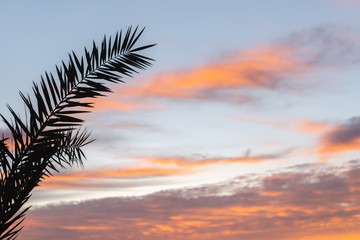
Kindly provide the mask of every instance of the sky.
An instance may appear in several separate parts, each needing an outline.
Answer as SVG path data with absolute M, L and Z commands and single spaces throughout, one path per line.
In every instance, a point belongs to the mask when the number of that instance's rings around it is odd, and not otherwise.
M 123 85 L 108 84 L 113 92 L 105 98 L 96 99 L 92 112 L 84 115 L 85 125 L 96 141 L 83 148 L 87 158 L 83 165 L 65 169 L 44 180 L 34 192 L 28 204 L 33 206 L 28 213 L 18 240 L 51 239 L 91 239 L 190 239 L 211 240 L 222 239 L 305 240 L 360 239 L 360 162 L 359 158 L 360 134 L 360 111 L 358 107 L 360 83 L 360 0 L 247 1 L 227 0 L 167 1 L 163 0 L 149 1 L 82 0 L 74 1 L 18 1 L 2 0 L 0 6 L 0 77 L 2 84 L 0 91 L 0 112 L 5 116 L 10 117 L 6 104 L 21 112 L 24 108 L 18 91 L 31 93 L 32 81 L 38 82 L 45 71 L 55 72 L 55 65 L 68 60 L 67 53 L 73 51 L 82 56 L 84 46 L 89 47 L 93 40 L 100 42 L 104 35 L 113 36 L 121 29 L 125 30 L 130 26 L 147 27 L 137 45 L 158 44 L 142 53 L 154 59 L 153 66 L 125 80 Z M 1 122 L 0 130 L 6 133 L 6 126 Z

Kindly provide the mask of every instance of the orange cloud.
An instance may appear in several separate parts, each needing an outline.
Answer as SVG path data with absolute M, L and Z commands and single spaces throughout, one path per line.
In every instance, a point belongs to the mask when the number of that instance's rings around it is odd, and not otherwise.
M 232 117 L 231 119 L 238 121 L 244 121 L 258 124 L 267 125 L 278 128 L 287 128 L 295 130 L 297 132 L 316 135 L 320 135 L 318 145 L 310 150 L 312 154 L 317 153 L 322 161 L 326 161 L 331 155 L 338 153 L 359 150 L 360 142 L 360 117 L 354 117 L 342 123 L 330 123 L 322 121 L 318 121 L 300 120 L 292 122 L 287 122 L 275 121 L 253 117 Z
M 299 120 L 291 122 L 287 121 L 274 121 L 274 120 L 257 117 L 242 116 L 238 117 L 234 116 L 236 117 L 230 117 L 231 120 L 243 122 L 247 122 L 256 124 L 265 125 L 271 126 L 277 128 L 289 128 L 293 129 L 297 132 L 309 134 L 323 134 L 332 131 L 336 128 L 336 125 L 327 122 L 321 121 Z
M 289 91 L 295 91 L 304 87 L 304 76 L 316 68 L 323 67 L 334 67 L 358 63 L 360 50 L 358 46 L 359 38 L 346 29 L 328 26 L 296 32 L 281 39 L 274 44 L 270 44 L 247 50 L 234 52 L 213 63 L 205 64 L 181 71 L 162 73 L 136 83 L 136 86 L 127 85 L 118 87 L 116 91 L 118 98 L 103 103 L 100 99 L 97 109 L 101 110 L 111 108 L 120 111 L 146 110 L 154 108 L 154 100 L 179 100 L 190 99 L 227 102 L 241 104 L 262 100 L 264 95 L 259 96 L 255 95 L 253 90 L 271 90 L 285 89 Z
M 114 99 L 110 98 L 106 98 L 100 97 L 102 98 L 96 98 L 91 101 L 95 104 L 93 105 L 95 111 L 104 111 L 113 110 L 121 112 L 131 112 L 143 110 L 148 110 L 153 108 L 150 104 L 144 101 L 143 102 L 131 100 L 130 99 L 124 100 L 121 99 L 119 100 Z
M 250 50 L 238 52 L 215 63 L 193 68 L 186 71 L 181 71 L 169 73 L 162 73 L 142 81 L 141 85 L 133 86 L 129 85 L 118 87 L 116 91 L 117 99 L 105 99 L 103 98 L 95 99 L 95 110 L 103 111 L 106 110 L 114 110 L 126 112 L 140 110 L 148 110 L 154 108 L 154 102 L 149 103 L 148 99 L 195 99 L 221 101 L 226 101 L 240 103 L 245 103 L 254 100 L 245 89 L 261 89 L 274 90 L 280 88 L 294 88 L 284 81 L 288 79 L 294 80 L 303 75 L 306 70 L 313 66 L 307 61 L 298 61 L 292 49 L 284 45 L 271 45 Z
M 249 156 L 249 152 L 243 156 L 238 157 L 218 158 L 207 158 L 198 160 L 178 157 L 178 158 L 174 157 L 168 158 L 164 157 L 152 158 L 143 158 L 144 161 L 146 161 L 163 165 L 175 165 L 179 167 L 191 168 L 204 166 L 209 165 L 229 163 L 256 163 L 269 160 L 278 159 L 284 156 L 289 151 L 284 151 L 286 152 L 273 154 L 254 156 Z
M 334 153 L 352 151 L 359 150 L 360 142 L 360 135 L 359 137 L 352 139 L 352 140 L 345 143 L 338 143 L 330 141 L 325 139 L 322 141 L 322 145 L 320 148 L 319 153 L 322 154 L 330 154 Z
M 77 188 L 97 188 L 113 186 L 112 182 L 117 179 L 126 178 L 152 177 L 159 176 L 169 176 L 185 174 L 190 172 L 182 169 L 173 169 L 151 168 L 130 168 L 132 169 L 112 170 L 96 170 L 80 172 L 73 172 L 60 175 L 55 175 L 48 178 L 40 184 L 40 189 L 51 188 L 60 188 L 64 189 Z
M 333 129 L 335 125 L 323 122 L 318 122 L 302 120 L 301 121 L 297 121 L 295 125 L 296 125 L 296 129 L 300 132 L 310 134 L 318 134 L 327 132 Z
M 227 157 L 195 159 L 180 157 L 139 157 L 140 160 L 147 163 L 151 163 L 153 166 L 143 167 L 138 167 L 110 170 L 92 170 L 66 173 L 52 176 L 46 179 L 40 184 L 41 188 L 39 189 L 54 188 L 61 189 L 80 188 L 100 188 L 113 187 L 112 182 L 119 179 L 144 178 L 162 176 L 171 176 L 191 174 L 195 172 L 193 168 L 203 167 L 209 165 L 235 163 L 247 163 L 251 164 L 270 160 L 279 159 L 288 154 L 292 150 L 286 150 L 282 152 L 276 153 L 250 156 L 250 149 L 243 156 L 235 157 Z
M 269 46 L 247 51 L 241 52 L 218 63 L 192 69 L 193 70 L 174 73 L 166 73 L 156 76 L 148 81 L 144 87 L 130 87 L 118 89 L 119 94 L 135 96 L 145 96 L 182 99 L 205 98 L 211 98 L 211 92 L 221 90 L 230 90 L 242 88 L 254 88 L 273 89 L 281 86 L 281 82 L 288 75 L 301 75 L 304 69 L 309 67 L 307 63 L 295 61 L 291 49 L 284 46 Z
M 26 226 L 21 234 L 28 240 L 39 239 L 54 239 L 59 236 L 77 240 L 84 239 L 96 240 L 101 239 L 171 239 L 208 240 L 212 239 L 287 240 L 358 239 L 360 238 L 360 205 L 359 182 L 360 166 L 360 161 L 352 161 L 345 165 L 336 167 L 325 164 L 309 164 L 296 166 L 263 175 L 242 176 L 222 183 L 185 189 L 163 191 L 141 197 L 123 197 L 92 200 L 78 203 L 63 204 L 38 208 L 31 211 L 27 219 Z

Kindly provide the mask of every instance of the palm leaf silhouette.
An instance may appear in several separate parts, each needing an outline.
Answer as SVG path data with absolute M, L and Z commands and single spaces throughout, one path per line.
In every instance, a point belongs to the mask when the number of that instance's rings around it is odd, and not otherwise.
M 138 69 L 144 69 L 151 65 L 152 59 L 137 53 L 153 46 L 155 44 L 134 47 L 144 30 L 139 31 L 137 26 L 134 31 L 130 26 L 125 34 L 121 31 L 116 34 L 114 39 L 104 37 L 100 47 L 93 42 L 92 50 L 88 51 L 85 47 L 85 56 L 80 58 L 73 52 L 69 56 L 68 64 L 62 62 L 60 66 L 56 66 L 56 74 L 48 73 L 41 77 L 40 84 L 33 83 L 33 97 L 19 92 L 25 106 L 25 121 L 8 105 L 11 115 L 11 119 L 6 119 L 1 113 L 0 116 L 11 133 L 9 137 L 0 139 L 0 239 L 9 240 L 15 239 L 22 228 L 21 224 L 27 210 L 31 207 L 22 208 L 29 198 L 32 190 L 46 177 L 51 175 L 51 171 L 58 171 L 59 167 L 71 166 L 76 163 L 80 165 L 85 157 L 81 149 L 85 145 L 91 142 L 88 131 L 79 129 L 83 121 L 77 115 L 87 112 L 85 108 L 92 108 L 92 103 L 87 99 L 102 96 L 111 90 L 105 86 L 105 82 L 121 83 L 124 76 L 131 76 Z

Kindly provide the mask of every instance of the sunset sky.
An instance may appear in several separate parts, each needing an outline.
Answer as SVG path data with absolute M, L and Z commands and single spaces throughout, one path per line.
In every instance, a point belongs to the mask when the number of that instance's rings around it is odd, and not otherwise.
M 85 127 L 90 130 L 95 141 L 83 149 L 87 157 L 83 166 L 64 169 L 44 181 L 34 192 L 29 203 L 31 207 L 18 240 L 52 239 L 57 240 L 143 239 L 236 240 L 319 240 L 360 239 L 360 21 L 360 0 L 313 0 L 293 1 L 279 0 L 267 1 L 263 0 L 129 1 L 104 0 L 20 1 L 3 0 L 0 5 L 0 78 L 2 82 L 0 93 L 0 112 L 8 117 L 7 103 L 19 112 L 24 110 L 18 91 L 31 93 L 32 81 L 38 82 L 45 71 L 55 72 L 55 65 L 68 60 L 67 53 L 73 50 L 81 57 L 84 46 L 89 47 L 93 40 L 100 42 L 105 34 L 113 36 L 119 30 L 134 26 L 147 27 L 138 45 L 157 43 L 158 45 L 142 53 L 156 60 L 152 66 L 125 80 L 125 84 L 108 86 L 115 92 L 96 100 L 92 113 L 84 115 Z M 5 133 L 7 127 L 1 122 L 0 130 Z

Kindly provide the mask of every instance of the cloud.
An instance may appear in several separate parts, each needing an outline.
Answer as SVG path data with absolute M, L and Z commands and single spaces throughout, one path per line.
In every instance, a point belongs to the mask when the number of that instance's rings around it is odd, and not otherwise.
M 210 63 L 197 66 L 182 71 L 164 72 L 142 80 L 134 85 L 129 84 L 119 87 L 115 91 L 118 98 L 111 100 L 98 100 L 95 110 L 111 110 L 131 112 L 159 108 L 159 102 L 164 101 L 192 100 L 226 102 L 234 104 L 247 104 L 262 101 L 266 96 L 266 92 L 273 91 L 295 91 L 306 89 L 311 81 L 309 75 L 321 69 L 325 69 L 358 63 L 360 59 L 360 37 L 347 29 L 331 26 L 325 26 L 312 29 L 308 29 L 291 34 L 269 44 L 265 44 L 254 48 L 231 52 L 219 59 Z M 261 89 L 261 94 L 257 93 Z
M 324 163 L 305 164 L 263 174 L 252 174 L 241 176 L 222 183 L 191 188 L 163 191 L 141 197 L 125 197 L 91 200 L 78 203 L 61 204 L 32 209 L 26 220 L 24 229 L 19 238 L 28 240 L 37 239 L 61 239 L 65 237 L 76 240 L 85 239 L 95 240 L 100 239 L 190 239 L 220 239 L 225 238 L 230 240 L 241 239 L 257 240 L 314 239 L 358 239 L 360 235 L 359 227 L 360 205 L 360 161 L 352 161 L 342 165 L 334 166 Z
M 280 40 L 278 44 L 286 46 L 291 49 L 297 60 L 301 62 L 303 61 L 308 63 L 311 67 L 331 67 L 349 65 L 359 63 L 360 59 L 360 43 L 359 45 L 360 36 L 349 29 L 343 27 L 329 26 L 323 26 L 312 29 L 308 29 L 296 32 Z
M 116 188 L 117 183 L 113 183 L 120 180 L 127 179 L 145 179 L 159 177 L 165 177 L 181 175 L 187 175 L 196 173 L 197 169 L 196 168 L 219 164 L 240 163 L 254 164 L 256 163 L 283 158 L 291 152 L 291 148 L 284 151 L 276 153 L 257 155 L 251 155 L 250 150 L 247 150 L 245 154 L 235 157 L 205 157 L 197 158 L 175 157 L 136 157 L 147 165 L 139 167 L 135 166 L 121 169 L 103 170 L 97 169 L 93 170 L 77 171 L 57 174 L 47 179 L 40 184 L 40 190 L 49 189 L 84 189 L 88 188 L 93 189 Z
M 238 163 L 249 163 L 249 164 L 272 160 L 276 159 L 280 159 L 284 157 L 290 153 L 292 149 L 288 149 L 284 151 L 277 153 L 258 155 L 250 156 L 250 149 L 244 155 L 236 157 L 204 157 L 201 159 L 192 159 L 181 157 L 165 157 L 147 158 L 143 158 L 144 162 L 145 161 L 162 165 L 175 165 L 179 167 L 191 168 L 204 166 L 217 164 Z
M 299 120 L 286 121 L 282 120 L 275 120 L 267 119 L 263 117 L 249 116 L 235 116 L 228 118 L 234 121 L 245 122 L 261 125 L 269 126 L 275 128 L 284 129 L 288 128 L 300 133 L 311 134 L 322 134 L 328 132 L 334 128 L 334 124 L 329 123 L 324 121 L 320 121 L 306 120 L 305 119 Z
M 148 110 L 155 108 L 149 102 L 141 101 L 137 101 L 127 98 L 126 100 L 124 99 L 119 99 L 113 96 L 108 97 L 110 98 L 103 98 L 105 97 L 97 98 L 96 98 L 92 100 L 94 108 L 95 111 L 100 112 L 107 111 L 112 110 L 110 111 L 126 112 L 130 112 Z
M 123 131 L 126 130 L 134 132 L 134 131 L 138 131 L 145 132 L 143 131 L 156 132 L 161 131 L 161 128 L 160 128 L 156 126 L 145 122 L 146 121 L 130 120 L 125 120 L 113 119 L 111 113 L 97 113 L 95 114 L 94 114 L 86 120 L 87 125 L 92 127 L 91 128 L 101 127 L 100 128 L 105 130 L 106 129 L 111 130 L 112 133 L 114 133 L 114 130 L 119 130 Z M 100 133 L 100 135 L 104 134 L 103 138 L 109 135 L 109 133 L 103 132 Z M 105 122 L 104 119 L 108 119 Z
M 329 131 L 333 129 L 334 128 L 333 124 L 331 124 L 326 122 L 312 121 L 304 120 L 300 120 L 295 123 L 295 129 L 299 132 L 309 134 L 321 134 Z
M 326 158 L 332 154 L 351 151 L 358 150 L 360 145 L 360 117 L 355 116 L 341 123 L 334 123 L 323 121 L 304 120 L 282 121 L 278 121 L 266 119 L 258 117 L 231 117 L 230 119 L 235 121 L 248 122 L 256 124 L 270 126 L 275 128 L 290 129 L 298 133 L 302 133 L 311 135 L 315 135 L 318 139 L 318 146 L 315 147 L 317 153 L 318 152 L 321 160 L 326 160 Z M 311 148 L 311 153 L 315 150 Z
M 171 73 L 162 73 L 150 79 L 140 87 L 127 87 L 116 90 L 120 94 L 141 97 L 169 99 L 182 99 L 221 100 L 225 96 L 230 94 L 233 95 L 231 99 L 241 102 L 249 101 L 249 97 L 240 92 L 234 94 L 234 90 L 249 89 L 267 89 L 269 90 L 283 87 L 285 80 L 290 76 L 300 76 L 304 70 L 310 66 L 305 62 L 297 62 L 290 48 L 274 45 L 261 47 L 254 49 L 235 53 L 216 63 L 206 65 L 188 70 Z
M 119 186 L 116 180 L 127 179 L 146 178 L 164 176 L 169 176 L 189 174 L 191 172 L 184 169 L 166 168 L 130 168 L 126 169 L 104 170 L 92 170 L 77 172 L 72 172 L 61 174 L 55 175 L 47 179 L 40 184 L 40 189 L 55 189 L 59 188 L 64 189 L 80 189 L 91 188 L 95 189 L 108 188 L 115 188 Z
M 230 119 L 230 120 L 242 122 L 246 122 L 256 124 L 269 126 L 277 128 L 285 128 L 283 127 L 287 125 L 287 123 L 280 121 L 276 121 L 262 117 L 258 116 L 233 116 L 228 118 Z
M 318 152 L 323 155 L 349 151 L 358 150 L 360 145 L 360 117 L 354 117 L 347 120 L 346 122 L 336 125 L 321 138 L 321 146 Z

